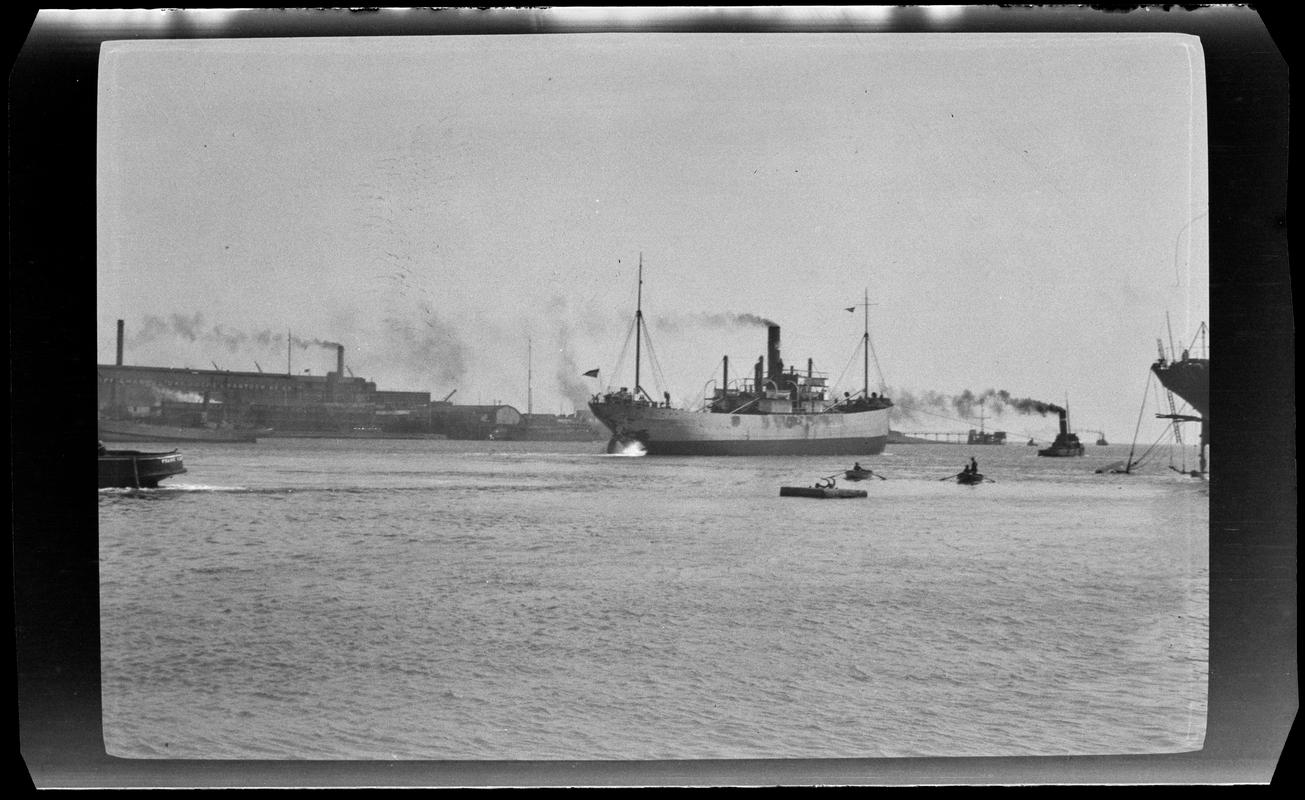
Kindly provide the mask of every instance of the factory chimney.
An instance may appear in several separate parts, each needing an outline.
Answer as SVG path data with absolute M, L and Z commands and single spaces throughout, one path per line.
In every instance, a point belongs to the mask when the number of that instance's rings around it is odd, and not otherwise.
M 768 343 L 767 347 L 768 363 L 768 380 L 772 381 L 779 387 L 783 369 L 783 364 L 780 357 L 780 327 L 772 324 L 768 329 Z
M 116 366 L 122 366 L 124 362 L 124 320 L 117 320 L 116 356 Z
M 344 365 L 344 355 L 345 349 L 343 345 L 337 345 L 337 376 L 341 379 L 343 378 L 345 366 Z

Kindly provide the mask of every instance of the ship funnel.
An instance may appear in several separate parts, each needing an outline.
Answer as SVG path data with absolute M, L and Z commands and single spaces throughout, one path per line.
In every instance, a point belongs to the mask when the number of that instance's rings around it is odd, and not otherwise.
M 344 369 L 344 355 L 345 349 L 343 345 L 337 345 L 337 374 L 340 379 L 343 379 Z
M 781 378 L 783 367 L 780 355 L 780 327 L 776 325 L 769 325 L 768 330 L 768 343 L 767 347 L 768 365 L 768 380 L 772 381 L 778 386 Z
M 1052 407 L 1058 412 L 1059 418 L 1059 428 L 1061 437 L 1064 437 L 1068 435 L 1068 429 L 1067 412 L 1065 409 L 1057 407 Z
M 124 362 L 124 320 L 117 320 L 116 356 L 116 366 L 122 366 Z

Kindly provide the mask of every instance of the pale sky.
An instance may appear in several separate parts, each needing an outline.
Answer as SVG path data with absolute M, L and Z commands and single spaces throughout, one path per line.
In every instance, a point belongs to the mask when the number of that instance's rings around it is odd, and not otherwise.
M 285 372 L 287 331 L 301 343 L 340 342 L 350 371 L 387 389 L 428 391 L 464 403 L 502 402 L 538 412 L 570 412 L 599 387 L 632 384 L 633 345 L 614 375 L 634 312 L 639 255 L 644 263 L 643 306 L 663 384 L 645 360 L 643 385 L 692 407 L 729 355 L 732 375 L 744 374 L 765 350 L 764 328 L 721 321 L 752 314 L 782 325 L 784 361 L 805 368 L 808 356 L 844 390 L 860 388 L 862 313 L 843 310 L 871 296 L 872 388 L 915 397 L 995 390 L 1069 407 L 1074 428 L 1131 441 L 1158 337 L 1185 346 L 1209 318 L 1204 61 L 1198 39 L 1176 34 L 591 34 L 110 42 L 102 48 L 99 110 L 98 363 L 114 362 L 115 319 L 126 320 L 129 364 Z M 986 424 L 1020 437 L 1053 435 L 1055 419 L 1009 413 Z M 936 410 L 892 425 L 904 431 L 964 430 L 968 425 Z M 332 349 L 291 347 L 294 372 L 334 370 Z M 1140 441 L 1154 441 L 1164 424 L 1148 417 Z M 601 368 L 601 385 L 580 373 Z

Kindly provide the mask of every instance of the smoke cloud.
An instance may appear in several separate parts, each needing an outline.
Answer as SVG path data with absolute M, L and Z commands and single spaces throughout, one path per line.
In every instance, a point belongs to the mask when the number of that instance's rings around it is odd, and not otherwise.
M 393 377 L 417 387 L 429 387 L 432 378 L 442 384 L 456 384 L 465 375 L 468 350 L 453 328 L 428 314 L 421 321 L 404 321 L 394 317 L 383 320 L 381 330 L 349 331 L 355 352 L 368 352 L 366 368 L 371 373 L 397 372 Z M 336 350 L 344 345 L 336 341 L 265 330 L 250 332 L 208 322 L 202 313 L 186 314 L 175 313 L 167 316 L 146 316 L 136 331 L 127 333 L 126 344 L 131 347 L 173 342 L 219 345 L 228 351 L 258 357 L 259 353 L 271 350 L 284 354 L 289 346 L 303 351 L 313 348 Z
M 557 322 L 553 330 L 553 345 L 557 354 L 556 369 L 554 377 L 559 392 L 578 409 L 585 409 L 592 393 L 591 386 L 581 374 L 595 365 L 581 367 L 575 360 L 574 352 L 571 342 L 570 330 L 566 321 L 568 305 L 565 298 L 556 295 L 551 298 L 548 315 Z
M 916 419 L 916 413 L 933 412 L 954 414 L 967 418 L 976 417 L 983 413 L 1001 416 L 1007 413 L 1046 415 L 1052 413 L 1058 414 L 1064 411 L 1059 405 L 1030 398 L 1016 397 L 1006 390 L 988 390 L 978 393 L 967 389 L 958 394 L 950 395 L 930 390 L 918 394 L 905 391 L 896 391 L 891 394 L 896 408 L 908 419 Z
M 691 315 L 659 315 L 653 319 L 653 325 L 659 330 L 669 333 L 674 333 L 686 327 L 698 327 L 714 329 L 741 327 L 768 327 L 778 324 L 762 316 L 747 312 L 738 313 L 732 312 L 721 312 L 719 313 L 702 313 Z
M 219 324 L 209 325 L 201 313 L 197 312 L 192 315 L 174 313 L 167 317 L 151 316 L 144 317 L 140 329 L 128 335 L 125 342 L 130 346 L 139 346 L 158 342 L 177 341 L 217 344 L 234 353 L 250 346 L 261 348 L 284 348 L 288 344 L 305 350 L 312 347 L 337 348 L 338 343 L 315 338 L 304 338 L 288 333 L 279 333 L 266 330 L 251 333 L 231 329 Z
M 202 394 L 195 392 L 182 392 L 152 384 L 147 384 L 155 402 L 164 400 L 182 403 L 202 403 L 204 399 Z M 210 403 L 219 404 L 220 400 L 211 398 Z
M 408 380 L 419 380 L 425 376 L 433 376 L 437 385 L 457 385 L 465 375 L 469 352 L 453 327 L 432 317 L 417 324 L 391 317 L 384 320 L 386 328 L 382 346 L 377 354 L 382 362 L 392 365 L 412 377 Z

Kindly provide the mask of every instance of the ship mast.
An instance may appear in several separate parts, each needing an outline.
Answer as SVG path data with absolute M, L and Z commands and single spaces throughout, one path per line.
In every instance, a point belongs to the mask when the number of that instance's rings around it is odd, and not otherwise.
M 866 288 L 863 297 L 863 302 L 857 305 L 863 306 L 864 316 L 864 326 L 861 344 L 863 351 L 863 387 L 862 396 L 866 398 L 870 397 L 868 380 L 871 351 L 868 322 L 868 310 L 871 305 L 868 300 L 868 288 Z M 849 312 L 854 312 L 856 305 L 844 309 Z M 883 382 L 881 373 L 879 381 Z M 877 357 L 876 364 L 878 369 Z
M 868 319 L 868 310 L 869 306 L 868 297 L 868 286 L 864 290 L 863 302 L 864 318 L 863 347 L 863 397 L 869 399 L 868 382 L 869 346 Z
M 642 389 L 640 381 L 641 339 L 643 320 L 641 307 L 642 285 L 642 253 L 640 253 L 638 272 L 637 304 L 635 321 L 636 333 L 635 377 L 634 386 L 634 393 L 636 397 L 642 394 Z

